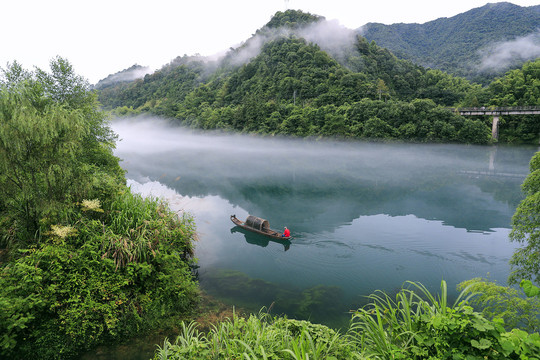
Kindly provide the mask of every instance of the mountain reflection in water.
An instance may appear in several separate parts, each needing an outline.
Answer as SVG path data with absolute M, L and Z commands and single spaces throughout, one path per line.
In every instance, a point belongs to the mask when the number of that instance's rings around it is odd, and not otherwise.
M 112 126 L 121 138 L 115 155 L 120 157 L 133 191 L 165 197 L 175 211 L 185 210 L 195 217 L 200 239 L 196 246 L 196 255 L 199 260 L 201 288 L 224 301 L 256 311 L 272 304 L 275 311 L 286 313 L 292 317 L 316 319 L 329 324 L 337 313 L 346 320 L 348 311 L 365 302 L 364 296 L 378 289 L 395 293 L 406 280 L 419 281 L 435 292 L 444 278 L 453 297 L 457 283 L 475 277 L 488 277 L 504 285 L 509 272 L 508 261 L 515 247 L 508 239 L 511 217 L 522 197 L 520 185 L 528 172 L 528 162 L 538 148 L 510 146 L 483 146 L 317 141 L 199 133 L 153 121 L 115 121 Z M 251 214 L 267 219 L 271 228 L 289 227 L 294 238 L 288 245 L 236 229 L 229 219 L 232 213 L 242 220 Z

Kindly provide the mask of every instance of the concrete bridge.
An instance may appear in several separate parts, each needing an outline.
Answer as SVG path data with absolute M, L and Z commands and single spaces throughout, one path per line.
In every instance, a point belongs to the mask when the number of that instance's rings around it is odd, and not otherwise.
M 453 109 L 454 112 L 458 112 L 461 116 L 493 116 L 492 125 L 492 139 L 498 139 L 499 119 L 500 115 L 540 115 L 540 106 L 527 106 L 525 107 L 483 107 L 461 108 L 457 108 Z

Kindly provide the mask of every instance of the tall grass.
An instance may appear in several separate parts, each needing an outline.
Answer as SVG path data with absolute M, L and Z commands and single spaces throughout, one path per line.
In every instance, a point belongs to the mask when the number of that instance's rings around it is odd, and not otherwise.
M 248 360 L 263 359 L 360 359 L 348 339 L 328 327 L 307 322 L 283 318 L 275 318 L 262 311 L 257 315 L 252 315 L 246 318 L 241 317 L 234 314 L 232 318 L 213 326 L 207 334 L 203 334 L 198 331 L 196 323 L 182 324 L 181 332 L 173 344 L 166 339 L 156 352 L 154 359 L 244 359 Z
M 411 344 L 414 338 L 414 321 L 420 314 L 420 308 L 416 304 L 417 296 L 414 292 L 401 290 L 396 296 L 395 300 L 380 290 L 375 293 L 368 296 L 371 301 L 366 307 L 357 310 L 353 315 L 351 325 L 349 329 L 348 334 L 352 341 L 356 343 L 359 348 L 369 352 L 372 355 L 386 358 L 389 355 L 391 359 L 394 353 L 400 352 Z

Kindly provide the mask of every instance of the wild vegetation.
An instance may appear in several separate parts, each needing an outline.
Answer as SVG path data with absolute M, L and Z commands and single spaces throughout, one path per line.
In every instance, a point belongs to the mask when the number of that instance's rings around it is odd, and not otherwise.
M 206 63 L 199 57 L 182 57 L 152 74 L 133 82 L 104 87 L 99 90 L 99 99 L 106 109 L 112 109 L 119 115 L 149 113 L 161 115 L 195 128 L 228 130 L 253 133 L 305 137 L 323 136 L 370 139 L 394 139 L 425 142 L 457 142 L 485 144 L 491 141 L 491 118 L 464 118 L 453 112 L 451 107 L 470 106 L 537 106 L 540 100 L 537 90 L 539 60 L 525 64 L 523 68 L 515 70 L 485 88 L 462 78 L 452 76 L 440 70 L 427 69 L 408 61 L 399 59 L 389 51 L 361 36 L 350 36 L 350 43 L 345 43 L 338 48 L 328 48 L 327 40 L 306 40 L 306 34 L 325 22 L 324 18 L 297 11 L 289 10 L 278 14 L 241 47 L 231 50 L 221 62 Z M 500 130 L 500 142 L 532 142 L 538 137 L 540 127 L 533 117 L 504 117 Z
M 161 201 L 134 196 L 125 185 L 124 174 L 112 152 L 115 137 L 86 82 L 74 73 L 70 64 L 61 57 L 51 61 L 51 74 L 39 69 L 29 74 L 16 63 L 5 69 L 0 86 L 0 170 L 0 246 L 5 258 L 0 264 L 0 354 L 3 359 L 18 359 L 30 356 L 39 359 L 66 359 L 101 343 L 113 341 L 162 325 L 164 319 L 189 313 L 198 301 L 198 287 L 192 276 L 193 252 L 195 226 L 190 216 L 173 214 Z
M 369 296 L 369 304 L 353 313 L 349 328 L 340 333 L 324 326 L 280 317 L 273 317 L 264 312 L 244 318 L 235 316 L 216 325 L 207 333 L 199 332 L 196 322 L 183 323 L 181 333 L 172 343 L 167 338 L 156 352 L 154 359 L 294 359 L 495 359 L 535 359 L 540 349 L 540 335 L 517 329 L 505 331 L 503 319 L 489 320 L 468 305 L 467 290 L 463 291 L 454 304 L 448 304 L 446 283 L 442 280 L 440 294 L 434 295 L 419 283 L 409 283 L 393 298 L 381 292 Z
M 524 297 L 520 290 L 513 287 L 499 285 L 486 279 L 476 278 L 462 282 L 459 286 L 466 295 L 475 295 L 470 298 L 470 303 L 481 310 L 483 316 L 490 320 L 499 319 L 503 319 L 505 328 L 509 331 L 514 328 L 518 328 L 531 333 L 540 332 L 540 297 Z

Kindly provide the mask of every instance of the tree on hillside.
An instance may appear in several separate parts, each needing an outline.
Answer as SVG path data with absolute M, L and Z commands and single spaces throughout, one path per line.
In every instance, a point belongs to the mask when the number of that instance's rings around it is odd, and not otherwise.
M 381 100 L 381 98 L 384 94 L 386 100 L 386 98 L 389 94 L 389 90 L 384 81 L 385 80 L 379 79 L 377 81 L 377 93 L 379 97 L 379 100 Z
M 301 11 L 293 10 L 288 9 L 284 12 L 278 11 L 266 25 L 265 28 L 278 28 L 283 27 L 296 28 L 315 22 L 324 20 L 325 18 L 321 16 L 315 15 L 309 13 L 305 13 Z
M 91 192 L 91 185 L 98 189 L 112 177 L 118 178 L 122 173 L 112 152 L 114 136 L 107 124 L 105 116 L 98 108 L 95 94 L 89 91 L 89 86 L 85 80 L 75 74 L 70 64 L 61 57 L 51 61 L 51 73 L 38 69 L 33 73 L 24 71 L 16 61 L 4 70 L 0 85 L 0 186 L 4 190 L 0 194 L 0 211 L 6 210 L 11 219 L 7 222 L 8 234 L 18 234 L 7 241 L 13 245 L 14 241 L 25 243 L 39 237 L 48 224 L 48 216 L 57 215 L 68 212 L 63 204 L 81 200 Z
M 505 76 L 494 81 L 488 86 L 488 92 L 491 97 L 490 104 L 497 106 L 540 106 L 540 59 L 525 63 L 522 68 L 507 72 Z
M 175 119 L 184 125 L 204 129 L 222 129 L 263 134 L 278 134 L 298 136 L 383 137 L 412 141 L 459 142 L 485 144 L 492 141 L 487 120 L 469 120 L 452 113 L 446 108 L 492 105 L 536 105 L 540 96 L 538 61 L 528 64 L 521 70 L 513 72 L 486 89 L 465 79 L 452 76 L 438 69 L 427 69 L 406 60 L 400 60 L 392 52 L 359 35 L 340 51 L 327 50 L 322 41 L 308 40 L 300 29 L 308 25 L 324 24 L 324 19 L 298 11 L 287 10 L 276 14 L 268 24 L 238 49 L 231 49 L 224 60 L 209 67 L 198 59 L 180 58 L 153 74 L 129 84 L 122 84 L 100 90 L 100 100 L 107 108 L 116 109 L 118 114 L 151 113 Z M 534 116 L 505 116 L 501 121 L 500 142 L 537 142 L 540 125 Z
M 514 269 L 509 278 L 509 283 L 513 284 L 518 283 L 523 279 L 531 280 L 540 283 L 540 152 L 537 152 L 532 158 L 530 162 L 530 173 L 522 184 L 522 188 L 526 195 L 526 197 L 518 206 L 512 220 L 512 230 L 510 234 L 511 241 L 520 243 L 523 247 L 516 249 L 511 259 L 510 263 L 513 269 Z

